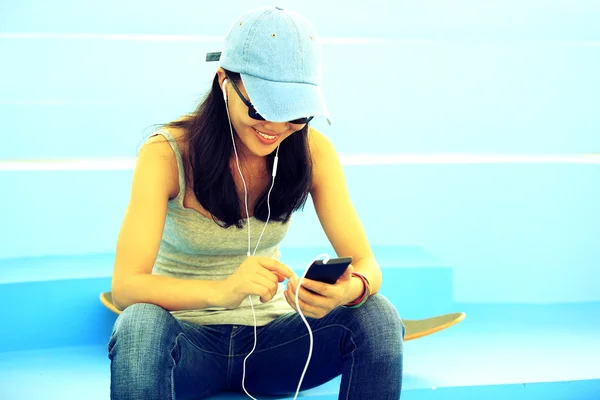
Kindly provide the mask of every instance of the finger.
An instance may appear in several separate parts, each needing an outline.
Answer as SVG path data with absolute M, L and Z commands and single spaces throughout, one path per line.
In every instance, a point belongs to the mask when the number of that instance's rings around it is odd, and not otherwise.
M 287 291 L 290 299 L 293 303 L 295 306 L 296 302 L 296 291 L 297 291 L 299 287 L 296 282 L 291 282 L 291 280 L 288 284 L 288 288 Z M 304 302 L 300 296 L 299 294 L 299 302 L 304 303 Z
M 259 299 L 261 303 L 265 303 L 271 300 L 272 299 L 272 295 L 268 289 L 261 285 L 255 285 L 255 286 L 252 290 L 252 294 L 259 296 Z
M 295 292 L 297 287 L 295 282 L 292 280 L 288 280 L 286 292 L 287 291 L 290 296 L 295 296 Z
M 300 298 L 298 298 L 298 305 L 296 305 L 296 301 L 295 297 L 291 299 L 293 304 L 294 304 L 295 308 L 300 308 L 300 312 L 306 317 L 316 318 L 320 318 L 321 315 L 324 315 L 324 311 L 319 308 L 306 303 Z
M 276 291 L 277 290 L 279 285 L 279 282 L 284 282 L 282 281 L 286 279 L 285 278 L 281 276 L 263 268 L 259 268 L 257 272 L 257 276 L 260 276 L 266 279 L 270 282 L 272 282 L 273 287 Z
M 322 296 L 329 297 L 331 288 L 330 290 L 331 285 L 321 282 L 304 278 L 302 280 L 301 287 L 305 288 Z
M 263 272 L 265 273 L 259 273 L 255 274 L 253 278 L 249 278 L 252 280 L 258 283 L 259 282 L 262 284 L 266 285 L 270 288 L 274 288 L 276 289 L 278 285 L 278 280 L 276 275 L 271 273 L 267 271 Z
M 290 292 L 286 290 L 284 293 L 284 295 L 289 305 L 297 312 L 298 312 L 294 297 L 293 297 L 288 293 Z
M 277 278 L 278 282 L 283 282 L 286 278 L 285 276 L 278 273 L 275 273 L 275 274 Z
M 296 275 L 289 267 L 275 259 L 271 258 L 264 257 L 260 257 L 258 260 L 260 265 L 269 270 L 275 273 L 277 273 L 287 278 L 290 278 Z
M 345 289 L 340 285 L 331 285 L 321 282 L 307 279 L 302 281 L 302 285 L 297 286 L 296 290 L 300 291 L 298 296 L 303 302 L 303 303 L 311 307 L 312 313 L 316 319 L 325 315 L 339 305 Z M 308 285 L 304 284 L 308 282 Z
M 301 299 L 298 299 L 298 305 L 296 302 L 296 298 L 295 293 L 293 293 L 288 289 L 285 293 L 286 298 L 289 304 L 298 312 L 302 312 L 303 315 L 308 316 L 310 313 L 306 310 L 310 307 L 308 305 L 304 303 Z
M 295 291 L 298 285 L 299 280 L 298 279 L 295 275 L 294 277 L 290 278 L 287 283 L 287 286 L 292 288 L 295 293 Z
M 256 274 L 265 278 L 275 283 L 279 283 L 279 278 L 277 274 L 272 272 L 271 271 L 264 268 L 256 268 Z
M 299 299 L 305 303 L 312 306 L 320 306 L 324 297 L 318 294 L 312 292 L 308 290 L 304 287 L 299 285 L 294 289 L 298 294 Z
M 253 286 L 253 294 L 260 296 L 263 303 L 271 300 L 275 296 L 278 287 L 277 282 L 273 282 L 273 280 L 258 275 L 252 280 Z

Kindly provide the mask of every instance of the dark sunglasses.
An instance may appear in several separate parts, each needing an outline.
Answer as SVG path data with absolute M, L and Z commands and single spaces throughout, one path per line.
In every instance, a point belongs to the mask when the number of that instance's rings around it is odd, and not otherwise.
M 248 108 L 248 114 L 250 118 L 257 120 L 265 120 L 265 118 L 260 115 L 256 110 L 250 101 L 246 100 L 235 83 L 232 79 L 228 77 L 228 79 L 235 91 L 238 95 L 242 101 Z M 296 119 L 288 122 L 294 124 L 306 124 L 314 118 L 314 115 L 309 117 L 305 117 Z

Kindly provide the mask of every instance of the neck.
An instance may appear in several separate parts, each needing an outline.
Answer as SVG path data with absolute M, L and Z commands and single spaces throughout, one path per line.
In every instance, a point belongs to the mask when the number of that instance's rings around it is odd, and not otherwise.
M 266 171 L 266 157 L 257 156 L 253 154 L 248 154 L 245 152 L 243 152 L 238 148 L 239 165 L 245 178 L 249 179 L 258 175 L 260 175 Z M 235 175 L 239 175 L 235 154 L 232 154 L 230 161 L 231 172 Z

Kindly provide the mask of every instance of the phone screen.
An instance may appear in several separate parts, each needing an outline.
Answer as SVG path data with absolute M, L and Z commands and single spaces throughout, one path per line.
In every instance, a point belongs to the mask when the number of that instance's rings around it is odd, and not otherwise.
M 350 257 L 343 257 L 339 258 L 334 258 L 325 263 L 321 260 L 315 261 L 309 268 L 305 276 L 306 278 L 330 284 L 335 284 L 340 277 L 351 263 L 353 259 Z

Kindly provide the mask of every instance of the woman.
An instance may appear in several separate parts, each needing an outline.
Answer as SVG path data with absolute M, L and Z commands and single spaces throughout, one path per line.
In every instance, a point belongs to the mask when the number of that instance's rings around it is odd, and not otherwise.
M 208 55 L 220 63 L 209 93 L 193 115 L 170 123 L 151 136 L 138 154 L 130 201 L 119 235 L 112 287 L 114 303 L 123 312 L 116 321 L 109 345 L 111 364 L 111 399 L 203 399 L 222 390 L 243 391 L 250 395 L 288 395 L 295 392 L 300 381 L 303 391 L 342 375 L 339 399 L 399 399 L 401 389 L 403 324 L 396 310 L 378 291 L 383 277 L 349 197 L 339 159 L 330 141 L 308 124 L 314 115 L 329 117 L 320 90 L 321 47 L 314 29 L 303 17 L 279 8 L 271 7 L 250 11 L 236 20 L 226 38 L 223 53 Z M 279 262 L 278 245 L 287 231 L 293 212 L 302 207 L 310 194 L 325 232 L 337 254 L 352 257 L 353 262 L 335 284 L 299 279 L 289 267 Z M 315 342 L 310 362 L 304 374 L 311 338 L 301 315 L 306 316 Z

